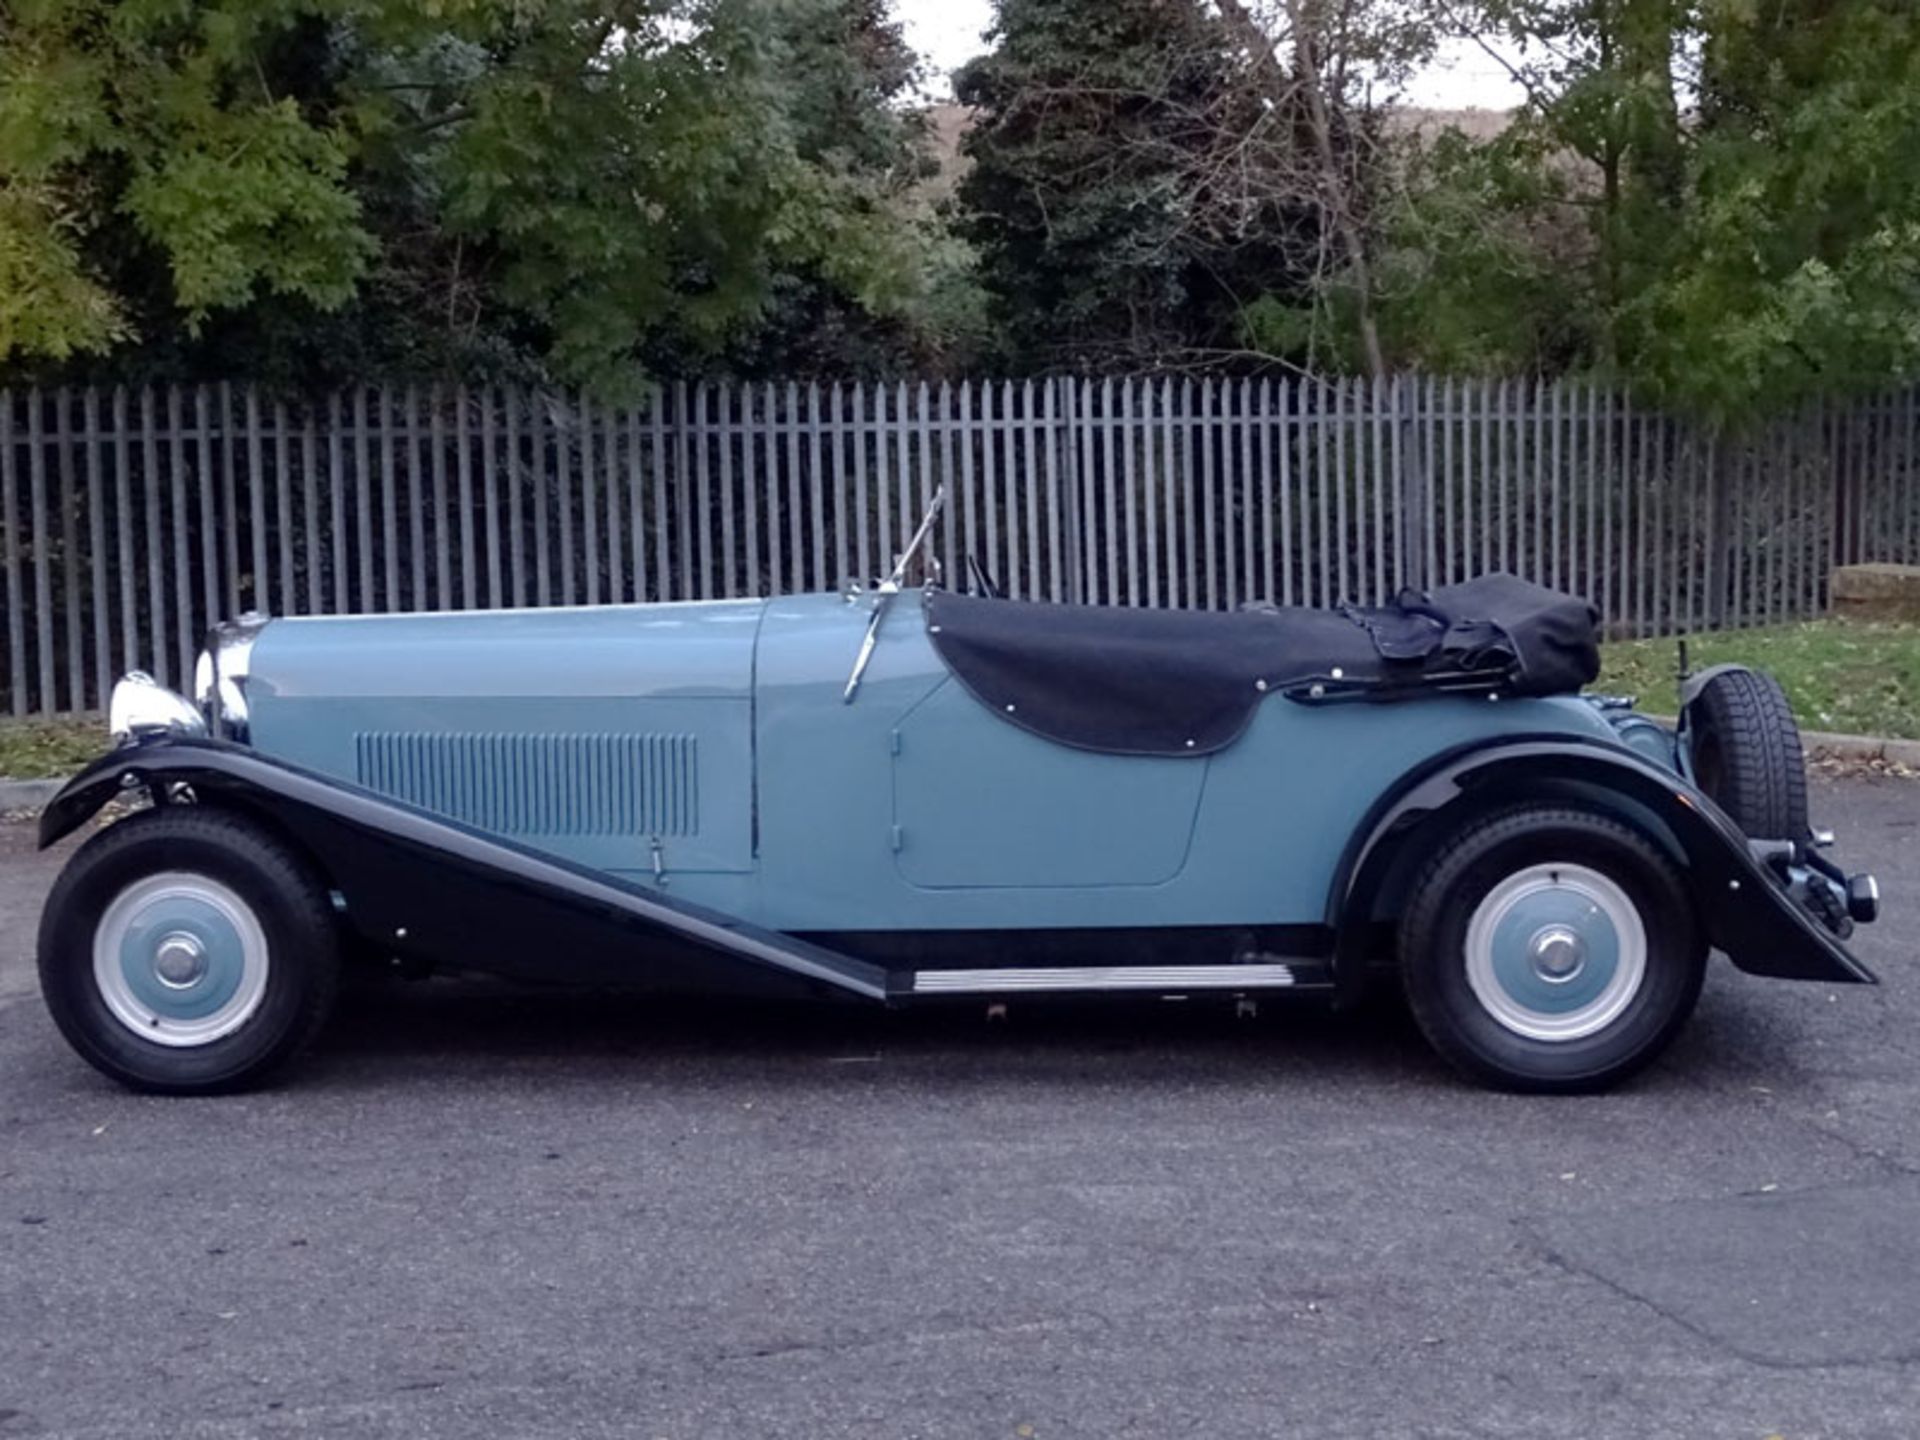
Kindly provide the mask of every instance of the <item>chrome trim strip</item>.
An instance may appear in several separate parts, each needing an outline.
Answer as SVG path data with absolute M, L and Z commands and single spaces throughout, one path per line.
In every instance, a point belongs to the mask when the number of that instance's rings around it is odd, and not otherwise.
M 1150 990 L 1172 992 L 1205 989 L 1231 990 L 1291 986 L 1296 982 L 1292 966 L 1279 963 L 1180 966 L 1124 966 L 932 970 L 914 973 L 912 993 L 927 994 L 997 993 L 1010 992 Z

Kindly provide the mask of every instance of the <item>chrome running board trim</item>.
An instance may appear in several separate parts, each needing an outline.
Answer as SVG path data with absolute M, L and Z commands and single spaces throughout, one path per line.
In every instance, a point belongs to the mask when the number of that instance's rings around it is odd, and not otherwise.
M 1292 986 L 1296 983 L 1294 969 L 1283 963 L 1181 966 L 1128 966 L 927 970 L 913 974 L 912 994 L 952 994 L 1063 991 L 1158 991 L 1177 993 L 1193 990 L 1233 990 Z

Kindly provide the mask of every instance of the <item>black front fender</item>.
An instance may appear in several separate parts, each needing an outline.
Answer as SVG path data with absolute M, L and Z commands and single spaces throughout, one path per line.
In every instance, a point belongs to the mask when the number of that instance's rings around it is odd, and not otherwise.
M 1519 800 L 1573 798 L 1615 809 L 1658 836 L 1684 867 L 1709 941 L 1742 970 L 1756 975 L 1844 983 L 1876 983 L 1872 973 L 1794 899 L 1751 849 L 1739 827 L 1686 779 L 1623 748 L 1581 739 L 1544 737 L 1499 741 L 1448 753 L 1406 779 L 1380 802 L 1349 844 L 1329 897 L 1329 915 L 1343 939 L 1338 970 L 1343 990 L 1358 986 L 1365 956 L 1346 953 L 1347 937 L 1363 945 L 1382 899 L 1403 876 L 1412 857 L 1476 814 Z
M 37 837 L 38 848 L 45 850 L 78 830 L 123 789 L 138 790 L 144 787 L 136 771 L 129 765 L 138 752 L 134 750 L 115 750 L 99 757 L 70 779 L 43 808 L 38 818 Z
M 223 805 L 247 812 L 284 834 L 305 852 L 344 898 L 349 925 L 385 951 L 527 978 L 614 981 L 640 978 L 641 962 L 672 979 L 711 986 L 715 961 L 747 961 L 750 980 L 783 982 L 884 1000 L 890 998 L 889 976 L 878 966 L 508 841 L 347 783 L 224 741 L 180 738 L 148 741 L 104 755 L 68 783 L 42 812 L 38 838 L 43 848 L 74 832 L 122 790 L 148 790 L 162 803 Z

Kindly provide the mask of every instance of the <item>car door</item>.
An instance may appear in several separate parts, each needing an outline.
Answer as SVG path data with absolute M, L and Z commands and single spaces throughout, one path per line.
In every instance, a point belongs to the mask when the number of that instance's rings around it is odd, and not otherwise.
M 1208 757 L 1137 757 L 1097 753 L 1045 740 L 999 718 L 950 678 L 902 717 L 893 737 L 894 839 L 897 870 L 908 883 L 919 888 L 1063 888 L 1153 886 L 1175 878 L 1185 865 L 1211 761 Z

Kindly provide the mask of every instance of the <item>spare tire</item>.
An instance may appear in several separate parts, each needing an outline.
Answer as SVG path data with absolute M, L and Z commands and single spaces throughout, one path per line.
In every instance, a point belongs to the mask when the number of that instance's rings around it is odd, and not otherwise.
M 1705 676 L 1685 709 L 1694 782 L 1752 838 L 1774 840 L 1804 840 L 1809 833 L 1804 751 L 1792 710 L 1781 687 L 1771 676 L 1739 667 L 1728 667 Z

